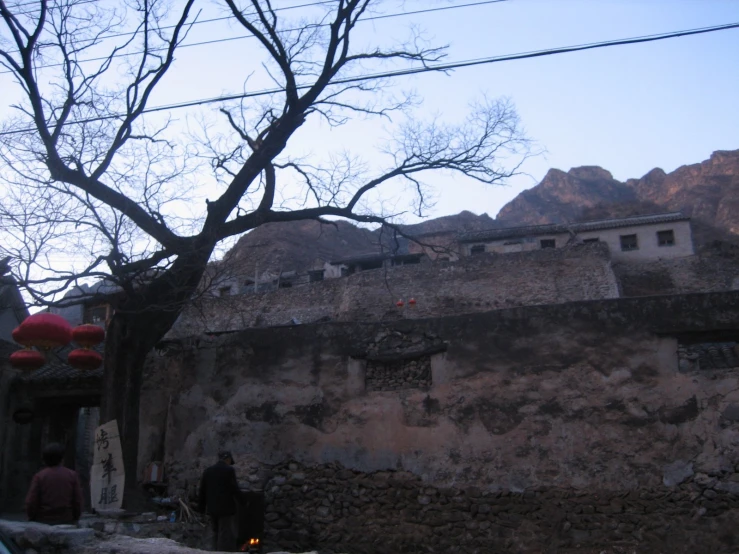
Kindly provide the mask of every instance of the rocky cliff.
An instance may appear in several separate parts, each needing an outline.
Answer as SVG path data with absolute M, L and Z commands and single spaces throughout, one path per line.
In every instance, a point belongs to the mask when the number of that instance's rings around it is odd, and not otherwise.
M 697 164 L 683 166 L 668 174 L 658 167 L 640 178 L 619 182 L 604 168 L 589 166 L 573 168 L 566 172 L 552 168 L 538 185 L 521 193 L 503 208 L 494 220 L 486 214 L 478 215 L 468 211 L 401 227 L 404 233 L 419 234 L 451 230 L 470 230 L 595 219 L 668 211 L 680 211 L 693 217 L 694 241 L 698 249 L 717 245 L 716 241 L 739 242 L 739 151 L 715 151 L 709 159 Z M 372 231 L 344 222 L 328 225 L 313 221 L 265 225 L 243 236 L 229 254 L 239 267 L 249 268 L 249 272 L 305 271 L 320 262 L 383 251 L 405 250 L 407 241 L 386 228 Z
M 538 185 L 524 192 L 501 209 L 495 221 L 509 226 L 616 217 L 660 211 L 681 211 L 693 218 L 696 234 L 696 244 L 702 246 L 715 239 L 729 240 L 739 233 L 739 151 L 715 151 L 709 159 L 697 164 L 683 166 L 668 174 L 657 167 L 642 177 L 621 182 L 614 179 L 610 173 L 598 167 L 578 167 L 565 172 L 553 168 Z

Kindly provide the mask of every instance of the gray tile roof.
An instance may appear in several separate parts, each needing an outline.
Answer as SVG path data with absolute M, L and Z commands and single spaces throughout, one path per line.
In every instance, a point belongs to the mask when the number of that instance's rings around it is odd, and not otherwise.
M 66 360 L 68 355 L 76 346 L 70 345 L 59 350 L 51 351 L 47 354 L 47 363 L 37 370 L 30 372 L 24 372 L 18 377 L 18 381 L 36 387 L 56 386 L 68 384 L 95 386 L 99 385 L 103 374 L 102 366 L 96 370 L 88 371 L 79 370 L 69 365 Z M 104 345 L 99 345 L 94 349 L 102 354 Z M 14 344 L 16 350 L 20 348 Z
M 459 242 L 476 242 L 514 238 L 574 232 L 592 231 L 644 225 L 649 225 L 679 221 L 687 221 L 691 219 L 679 212 L 670 212 L 661 214 L 643 215 L 624 218 L 600 220 L 568 224 L 552 224 L 493 229 L 460 234 L 458 238 Z

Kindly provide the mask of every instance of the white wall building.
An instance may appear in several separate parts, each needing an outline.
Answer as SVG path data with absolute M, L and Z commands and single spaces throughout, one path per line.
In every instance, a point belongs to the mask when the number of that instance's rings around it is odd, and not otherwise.
M 690 218 L 678 212 L 566 224 L 555 224 L 497 229 L 461 234 L 458 239 L 464 255 L 474 255 L 489 252 L 501 253 L 527 251 L 546 248 L 560 248 L 567 244 L 602 241 L 608 244 L 614 261 L 642 261 L 690 256 L 694 254 Z

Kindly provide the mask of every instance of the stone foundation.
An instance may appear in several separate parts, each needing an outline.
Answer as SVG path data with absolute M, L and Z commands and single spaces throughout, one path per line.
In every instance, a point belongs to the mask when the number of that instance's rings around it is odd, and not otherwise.
M 363 554 L 412 552 L 417 553 L 450 552 L 478 553 L 587 551 L 594 549 L 628 547 L 628 553 L 685 552 L 736 552 L 739 547 L 739 485 L 726 474 L 723 479 L 699 473 L 678 486 L 626 491 L 605 491 L 547 488 L 517 492 L 431 487 L 410 473 L 389 471 L 365 474 L 330 465 L 307 468 L 294 462 L 277 467 L 266 488 L 266 545 L 287 549 L 320 548 L 322 552 L 345 552 Z

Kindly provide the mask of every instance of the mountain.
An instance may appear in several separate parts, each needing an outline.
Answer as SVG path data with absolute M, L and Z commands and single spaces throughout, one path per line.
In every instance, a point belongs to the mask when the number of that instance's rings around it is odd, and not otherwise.
M 376 252 L 380 246 L 378 236 L 370 230 L 358 227 L 348 222 L 338 221 L 333 224 L 323 224 L 315 219 L 291 222 L 265 224 L 242 236 L 224 258 L 231 271 L 245 275 L 277 274 L 281 271 L 306 271 L 327 261 Z
M 538 185 L 522 193 L 502 208 L 495 220 L 508 226 L 575 221 L 679 210 L 693 218 L 696 246 L 703 247 L 716 240 L 736 241 L 739 236 L 739 151 L 715 151 L 709 159 L 697 164 L 683 166 L 668 174 L 657 167 L 642 177 L 621 182 L 615 180 L 609 172 L 599 167 L 578 167 L 565 172 L 552 168 Z
M 699 249 L 711 248 L 727 251 L 724 243 L 739 243 L 739 151 L 715 151 L 709 159 L 697 164 L 683 166 L 668 174 L 657 168 L 640 178 L 619 182 L 605 169 L 594 166 L 576 167 L 566 172 L 552 168 L 538 185 L 522 193 L 502 208 L 495 220 L 486 214 L 478 215 L 468 211 L 400 227 L 404 234 L 415 235 L 457 230 L 465 231 L 515 226 L 599 219 L 679 210 L 693 218 L 694 242 Z M 386 251 L 406 251 L 407 239 L 397 238 L 392 230 L 384 227 L 373 231 L 342 221 L 330 226 L 309 220 L 296 222 L 266 224 L 242 236 L 226 258 L 240 274 L 271 273 L 296 270 L 302 272 L 328 261 Z
M 331 224 L 321 223 L 315 220 L 265 224 L 242 236 L 219 264 L 227 267 L 224 272 L 242 275 L 267 274 L 275 275 L 282 271 L 293 271 L 304 272 L 315 267 L 321 267 L 323 262 L 377 253 L 381 251 L 390 252 L 395 251 L 406 252 L 408 240 L 386 227 L 373 230 L 365 229 L 345 221 L 338 221 Z M 468 211 L 464 211 L 459 214 L 432 219 L 416 224 L 399 226 L 404 234 L 413 235 L 445 231 L 486 229 L 496 225 L 495 220 L 486 214 L 478 215 Z
M 604 204 L 616 204 L 634 202 L 637 198 L 631 189 L 613 178 L 610 172 L 596 166 L 586 166 L 572 169 L 566 173 L 558 169 L 550 169 L 542 181 L 534 187 L 521 193 L 501 209 L 495 220 L 508 226 L 531 225 L 568 222 L 581 219 L 583 209 L 590 208 Z

